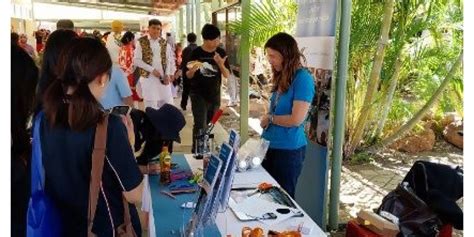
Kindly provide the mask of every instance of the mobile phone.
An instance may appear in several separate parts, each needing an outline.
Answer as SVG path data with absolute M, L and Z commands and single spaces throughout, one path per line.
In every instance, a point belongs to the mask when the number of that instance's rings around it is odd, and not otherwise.
M 129 106 L 116 106 L 112 108 L 111 112 L 112 114 L 121 115 L 128 115 L 130 113 L 131 109 L 131 107 Z

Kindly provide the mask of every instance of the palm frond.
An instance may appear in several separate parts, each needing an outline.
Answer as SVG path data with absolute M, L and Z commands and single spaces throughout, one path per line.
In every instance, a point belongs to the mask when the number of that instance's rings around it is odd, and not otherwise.
M 261 46 L 273 35 L 279 32 L 287 32 L 291 33 L 291 30 L 295 27 L 297 7 L 295 0 L 287 0 L 276 2 L 269 0 L 267 0 L 260 3 L 251 5 L 248 22 L 244 22 L 240 19 L 230 23 L 228 25 L 230 31 L 236 34 L 241 34 L 248 31 L 249 33 L 251 46 Z

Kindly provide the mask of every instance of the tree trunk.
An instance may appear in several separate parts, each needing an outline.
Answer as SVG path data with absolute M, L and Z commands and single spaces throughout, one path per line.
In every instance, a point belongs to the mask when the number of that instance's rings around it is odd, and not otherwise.
M 387 95 L 384 101 L 382 109 L 383 109 L 380 120 L 378 124 L 377 129 L 375 133 L 374 138 L 377 139 L 379 138 L 383 130 L 387 117 L 392 105 L 393 99 L 398 81 L 399 76 L 402 64 L 401 53 L 402 55 L 401 50 L 399 56 L 397 59 L 394 65 L 394 72 L 391 78 L 390 79 L 390 83 L 389 87 L 387 91 Z
M 463 52 L 462 50 L 457 60 L 449 72 L 446 77 L 437 90 L 430 99 L 423 107 L 420 111 L 418 111 L 414 117 L 393 134 L 385 139 L 379 144 L 375 145 L 367 150 L 373 151 L 378 149 L 383 148 L 389 145 L 401 137 L 407 132 L 411 130 L 423 117 L 432 107 L 439 99 L 446 88 L 449 84 L 450 81 L 456 72 L 456 71 L 460 66 L 462 62 L 463 56 Z
M 371 109 L 373 105 L 373 102 L 378 85 L 383 62 L 384 60 L 385 48 L 388 43 L 388 35 L 390 30 L 394 7 L 394 0 L 386 0 L 384 7 L 384 12 L 380 38 L 374 58 L 374 63 L 370 74 L 365 100 L 357 122 L 356 129 L 345 150 L 345 156 L 348 157 L 352 155 L 354 151 L 359 145 L 364 133 L 367 122 L 371 113 Z

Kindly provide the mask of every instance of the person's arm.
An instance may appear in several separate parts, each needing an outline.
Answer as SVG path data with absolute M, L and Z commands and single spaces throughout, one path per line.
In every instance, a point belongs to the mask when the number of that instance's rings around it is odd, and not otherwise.
M 221 64 L 218 65 L 221 71 L 223 76 L 226 78 L 228 78 L 230 74 L 230 72 L 228 68 L 228 66 L 227 68 L 223 62 L 222 66 Z
M 219 53 L 216 52 L 214 58 L 214 59 L 218 66 L 221 72 L 224 77 L 228 78 L 230 74 L 229 68 L 230 68 L 229 64 L 227 60 L 227 56 L 225 53 L 225 51 L 223 51 L 223 56 L 221 57 Z
M 121 69 L 117 68 L 116 69 L 112 69 L 117 71 L 116 74 L 118 78 L 117 79 L 117 89 L 121 98 L 122 98 L 123 104 L 127 105 L 132 107 L 133 105 L 132 92 L 128 83 L 128 81 L 126 77 L 124 72 Z
M 271 124 L 278 125 L 284 127 L 295 127 L 301 125 L 306 117 L 313 99 L 315 91 L 313 79 L 309 73 L 305 72 L 301 72 L 293 82 L 294 92 L 294 96 L 292 110 L 291 114 L 285 115 L 275 115 L 269 114 L 262 116 L 261 122 L 261 126 L 264 128 Z
M 310 102 L 294 100 L 293 103 L 292 113 L 289 115 L 273 115 L 273 117 L 271 123 L 275 125 L 278 125 L 284 127 L 296 127 L 300 125 L 305 119 L 310 106 Z
M 129 191 L 122 192 L 125 198 L 129 203 L 133 203 L 137 204 L 141 202 L 142 201 L 143 185 L 144 187 L 143 181 L 135 188 Z
M 124 97 L 122 100 L 125 106 L 126 105 L 132 107 L 133 107 L 133 97 L 131 96 L 126 96 L 128 97 Z
M 167 44 L 166 47 L 166 58 L 168 59 L 166 63 L 166 72 L 164 72 L 167 78 L 168 82 L 170 82 L 174 80 L 174 73 L 176 70 L 175 55 L 170 44 Z
M 184 73 L 185 73 L 186 67 L 186 65 L 189 61 L 189 52 L 187 52 L 191 49 L 188 47 L 184 48 L 184 49 L 182 53 L 182 61 L 180 67 L 180 68 L 183 72 Z
M 192 79 L 194 76 L 196 72 L 199 68 L 199 67 L 200 66 L 196 65 L 190 69 L 188 69 L 187 73 L 186 71 L 186 76 L 188 79 Z
M 134 65 L 137 67 L 139 67 L 148 72 L 152 73 L 154 69 L 152 66 L 146 63 L 142 60 L 142 49 L 140 43 L 137 41 L 136 47 L 134 53 Z

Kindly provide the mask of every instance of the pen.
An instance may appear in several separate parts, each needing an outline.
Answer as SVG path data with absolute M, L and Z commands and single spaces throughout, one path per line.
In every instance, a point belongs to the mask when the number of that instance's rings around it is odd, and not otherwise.
M 164 191 L 160 191 L 160 193 L 164 194 L 174 199 L 176 199 L 176 197 L 172 194 L 168 192 Z

